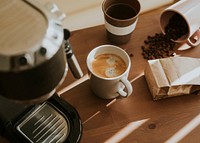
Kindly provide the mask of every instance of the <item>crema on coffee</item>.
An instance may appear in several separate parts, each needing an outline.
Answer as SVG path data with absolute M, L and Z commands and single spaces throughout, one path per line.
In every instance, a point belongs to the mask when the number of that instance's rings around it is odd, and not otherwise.
M 96 56 L 92 62 L 92 69 L 94 73 L 101 77 L 108 78 L 116 77 L 122 74 L 126 71 L 126 64 L 122 58 L 117 55 L 113 54 L 103 54 Z

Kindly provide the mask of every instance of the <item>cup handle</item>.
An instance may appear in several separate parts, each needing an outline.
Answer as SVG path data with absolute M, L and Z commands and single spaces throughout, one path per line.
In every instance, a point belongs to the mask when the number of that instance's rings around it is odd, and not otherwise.
M 199 29 L 187 40 L 187 44 L 190 46 L 196 46 L 200 44 L 200 29 Z
M 131 83 L 129 82 L 127 78 L 123 77 L 121 80 L 121 83 L 126 87 L 127 91 L 126 93 L 121 87 L 118 91 L 118 93 L 123 97 L 128 97 L 130 94 L 131 96 L 131 94 L 133 90 Z

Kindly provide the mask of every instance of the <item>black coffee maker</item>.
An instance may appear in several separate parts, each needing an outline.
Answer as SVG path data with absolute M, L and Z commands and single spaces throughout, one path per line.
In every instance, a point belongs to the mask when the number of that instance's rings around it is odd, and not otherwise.
M 82 129 L 81 121 L 76 109 L 56 94 L 57 87 L 62 83 L 66 76 L 68 68 L 68 64 L 76 78 L 80 78 L 83 74 L 73 53 L 70 45 L 68 39 L 70 36 L 70 32 L 62 27 L 61 21 L 65 15 L 61 12 L 59 10 L 55 4 L 47 4 L 44 6 L 36 1 L 30 0 L 1 0 L 0 7 L 0 17 L 1 21 L 0 26 L 1 30 L 0 33 L 0 136 L 7 138 L 10 142 L 17 143 L 76 143 L 80 141 Z

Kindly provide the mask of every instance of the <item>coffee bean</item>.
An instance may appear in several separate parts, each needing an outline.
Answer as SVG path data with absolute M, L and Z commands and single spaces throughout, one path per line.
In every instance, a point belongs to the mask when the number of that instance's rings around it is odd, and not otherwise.
M 166 34 L 165 35 L 156 33 L 154 36 L 148 36 L 146 40 L 144 42 L 145 46 L 142 46 L 142 54 L 145 59 L 155 59 L 164 58 L 172 56 L 175 56 L 175 54 L 174 50 L 177 45 L 178 44 L 173 41 L 175 41 L 188 33 L 189 30 L 186 22 L 182 16 L 178 14 L 174 14 L 169 20 L 169 22 L 165 28 L 165 30 L 164 28 Z
M 128 56 L 133 57 L 134 55 L 132 53 Z
M 165 28 L 165 32 L 167 36 L 168 34 L 168 38 L 169 36 L 172 40 L 176 40 L 180 38 L 184 35 L 186 35 L 189 31 L 188 27 L 186 22 L 182 16 L 178 14 L 174 14 L 170 19 L 169 22 Z
M 146 40 L 144 42 L 145 45 L 141 46 L 142 52 L 143 57 L 148 60 L 153 59 L 157 59 L 169 57 L 174 55 L 170 53 L 174 53 L 174 49 L 176 45 L 176 43 L 169 39 L 168 36 L 165 35 L 161 33 L 157 33 L 153 36 L 148 36 Z

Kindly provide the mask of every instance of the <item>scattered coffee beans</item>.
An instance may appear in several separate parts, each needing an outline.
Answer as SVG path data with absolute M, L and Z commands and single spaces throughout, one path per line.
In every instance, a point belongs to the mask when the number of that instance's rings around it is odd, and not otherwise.
M 144 58 L 148 60 L 153 59 L 157 59 L 164 58 L 172 56 L 174 56 L 175 52 L 174 54 L 174 49 L 176 45 L 176 43 L 172 41 L 163 34 L 161 33 L 159 34 L 157 33 L 153 36 L 149 36 L 148 35 L 147 40 L 144 41 L 145 45 L 141 47 L 142 49 L 142 54 Z
M 148 35 L 147 40 L 144 41 L 145 45 L 141 47 L 142 49 L 142 54 L 144 58 L 148 60 L 153 59 L 157 59 L 169 57 L 176 55 L 174 51 L 177 44 L 173 41 L 175 41 L 182 36 L 188 33 L 188 29 L 187 24 L 183 18 L 178 14 L 175 14 L 170 18 L 169 22 L 165 28 L 165 35 L 161 33 L 159 35 L 158 33 L 153 36 L 149 36 Z

